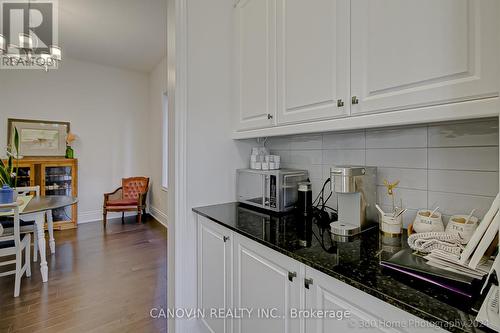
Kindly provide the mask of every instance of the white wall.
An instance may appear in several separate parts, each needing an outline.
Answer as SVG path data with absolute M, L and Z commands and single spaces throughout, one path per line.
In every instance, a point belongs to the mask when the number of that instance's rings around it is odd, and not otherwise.
M 149 160 L 150 190 L 149 194 L 150 212 L 160 222 L 167 224 L 167 191 L 162 187 L 163 145 L 164 136 L 163 135 L 163 125 L 164 121 L 163 116 L 163 97 L 167 90 L 167 60 L 165 56 L 149 75 L 149 113 L 148 133 L 149 137 L 148 148 Z M 173 123 L 173 117 L 169 123 Z
M 392 202 L 388 197 L 383 183 L 384 179 L 391 181 L 401 180 L 395 192 L 396 203 L 403 202 L 403 206 L 409 210 L 404 214 L 405 227 L 412 222 L 416 215 L 418 209 L 439 207 L 446 223 L 452 214 L 469 214 L 472 209 L 476 209 L 475 216 L 482 218 L 490 206 L 498 191 L 498 121 L 494 119 L 479 119 L 477 120 L 402 127 L 331 133 L 277 137 L 270 138 L 266 143 L 273 153 L 281 155 L 283 167 L 309 169 L 313 190 L 313 198 L 320 189 L 323 183 L 329 176 L 330 167 L 334 165 L 365 165 L 378 167 L 378 202 L 386 212 L 392 210 Z M 330 206 L 336 207 L 336 198 L 334 194 L 329 202 Z
M 233 50 L 233 0 L 193 0 L 187 2 L 187 76 L 183 77 L 183 73 L 176 73 L 177 83 L 187 79 L 186 111 L 187 115 L 187 165 L 186 169 L 187 187 L 187 219 L 182 221 L 175 220 L 176 237 L 175 242 L 175 279 L 176 307 L 196 307 L 196 215 L 191 211 L 192 207 L 231 201 L 235 201 L 235 169 L 245 166 L 250 147 L 247 142 L 236 142 L 231 139 L 233 104 L 232 54 Z M 189 331 L 188 323 L 178 320 L 177 332 Z M 181 174 L 183 170 L 176 170 L 176 175 Z M 176 99 L 176 104 L 182 103 Z
M 0 137 L 0 147 L 5 147 L 6 141 L 7 117 L 67 121 L 71 122 L 71 131 L 78 135 L 78 140 L 74 145 L 75 157 L 79 159 L 79 222 L 101 219 L 103 193 L 113 190 L 120 185 L 122 177 L 138 175 L 148 175 L 148 108 L 149 104 L 148 87 L 148 74 L 139 73 L 65 58 L 61 65 L 60 69 L 48 72 L 36 70 L 0 70 L 0 121 L 3 127 Z

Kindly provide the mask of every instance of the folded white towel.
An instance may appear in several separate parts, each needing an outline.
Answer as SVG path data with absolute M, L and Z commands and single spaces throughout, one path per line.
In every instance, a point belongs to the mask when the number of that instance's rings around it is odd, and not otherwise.
M 429 253 L 433 250 L 438 249 L 455 255 L 459 255 L 464 248 L 461 244 L 461 239 L 458 235 L 454 235 L 443 232 L 427 232 L 423 233 L 416 233 L 409 236 L 408 240 L 408 244 L 411 249 L 424 253 Z

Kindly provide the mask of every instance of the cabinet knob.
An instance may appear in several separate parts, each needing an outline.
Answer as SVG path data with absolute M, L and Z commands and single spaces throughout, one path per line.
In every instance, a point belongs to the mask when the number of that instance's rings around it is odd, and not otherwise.
M 353 96 L 351 101 L 353 105 L 360 103 L 359 102 L 359 98 L 358 100 L 357 96 Z
M 268 119 L 273 119 L 273 115 L 269 114 L 267 116 Z
M 304 284 L 306 289 L 309 289 L 310 285 L 314 284 L 313 283 L 313 279 L 311 278 L 305 278 L 304 280 Z
M 229 236 L 223 236 L 223 241 L 226 242 L 230 239 Z
M 342 99 L 338 99 L 337 102 L 337 107 L 339 107 L 339 108 L 344 106 L 344 103 Z
M 297 278 L 297 273 L 295 272 L 288 272 L 288 277 L 289 281 L 293 282 L 293 280 L 296 276 Z

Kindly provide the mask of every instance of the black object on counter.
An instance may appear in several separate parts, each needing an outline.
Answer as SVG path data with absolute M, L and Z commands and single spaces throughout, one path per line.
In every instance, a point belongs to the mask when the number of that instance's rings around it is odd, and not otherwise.
M 297 209 L 295 213 L 297 216 L 297 231 L 298 242 L 300 246 L 307 247 L 311 246 L 312 238 L 312 221 L 313 217 L 312 196 L 312 188 L 310 182 L 303 182 L 298 184 L 298 194 Z
M 298 194 L 297 209 L 297 213 L 301 214 L 305 216 L 307 215 L 311 215 L 312 211 L 312 187 L 310 182 L 303 182 L 298 184 Z
M 424 287 L 429 284 L 429 288 L 441 289 L 440 294 L 446 295 L 445 302 L 450 302 L 462 309 L 466 310 L 470 310 L 478 296 L 482 284 L 480 280 L 475 279 L 459 274 L 428 265 L 425 259 L 420 256 L 414 254 L 411 249 L 407 248 L 399 251 L 390 258 L 386 260 L 381 260 L 381 264 L 386 270 L 397 278 L 407 282 L 411 280 L 411 283 L 416 287 Z

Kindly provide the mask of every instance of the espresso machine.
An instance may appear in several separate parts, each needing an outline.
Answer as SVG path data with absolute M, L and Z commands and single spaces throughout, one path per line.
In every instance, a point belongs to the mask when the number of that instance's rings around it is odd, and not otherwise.
M 376 202 L 376 183 L 377 167 L 353 166 L 335 166 L 330 169 L 331 189 L 336 195 L 338 199 L 338 220 L 330 224 L 332 233 L 336 235 L 345 236 L 352 236 L 375 226 L 378 220 L 378 214 L 375 206 Z

